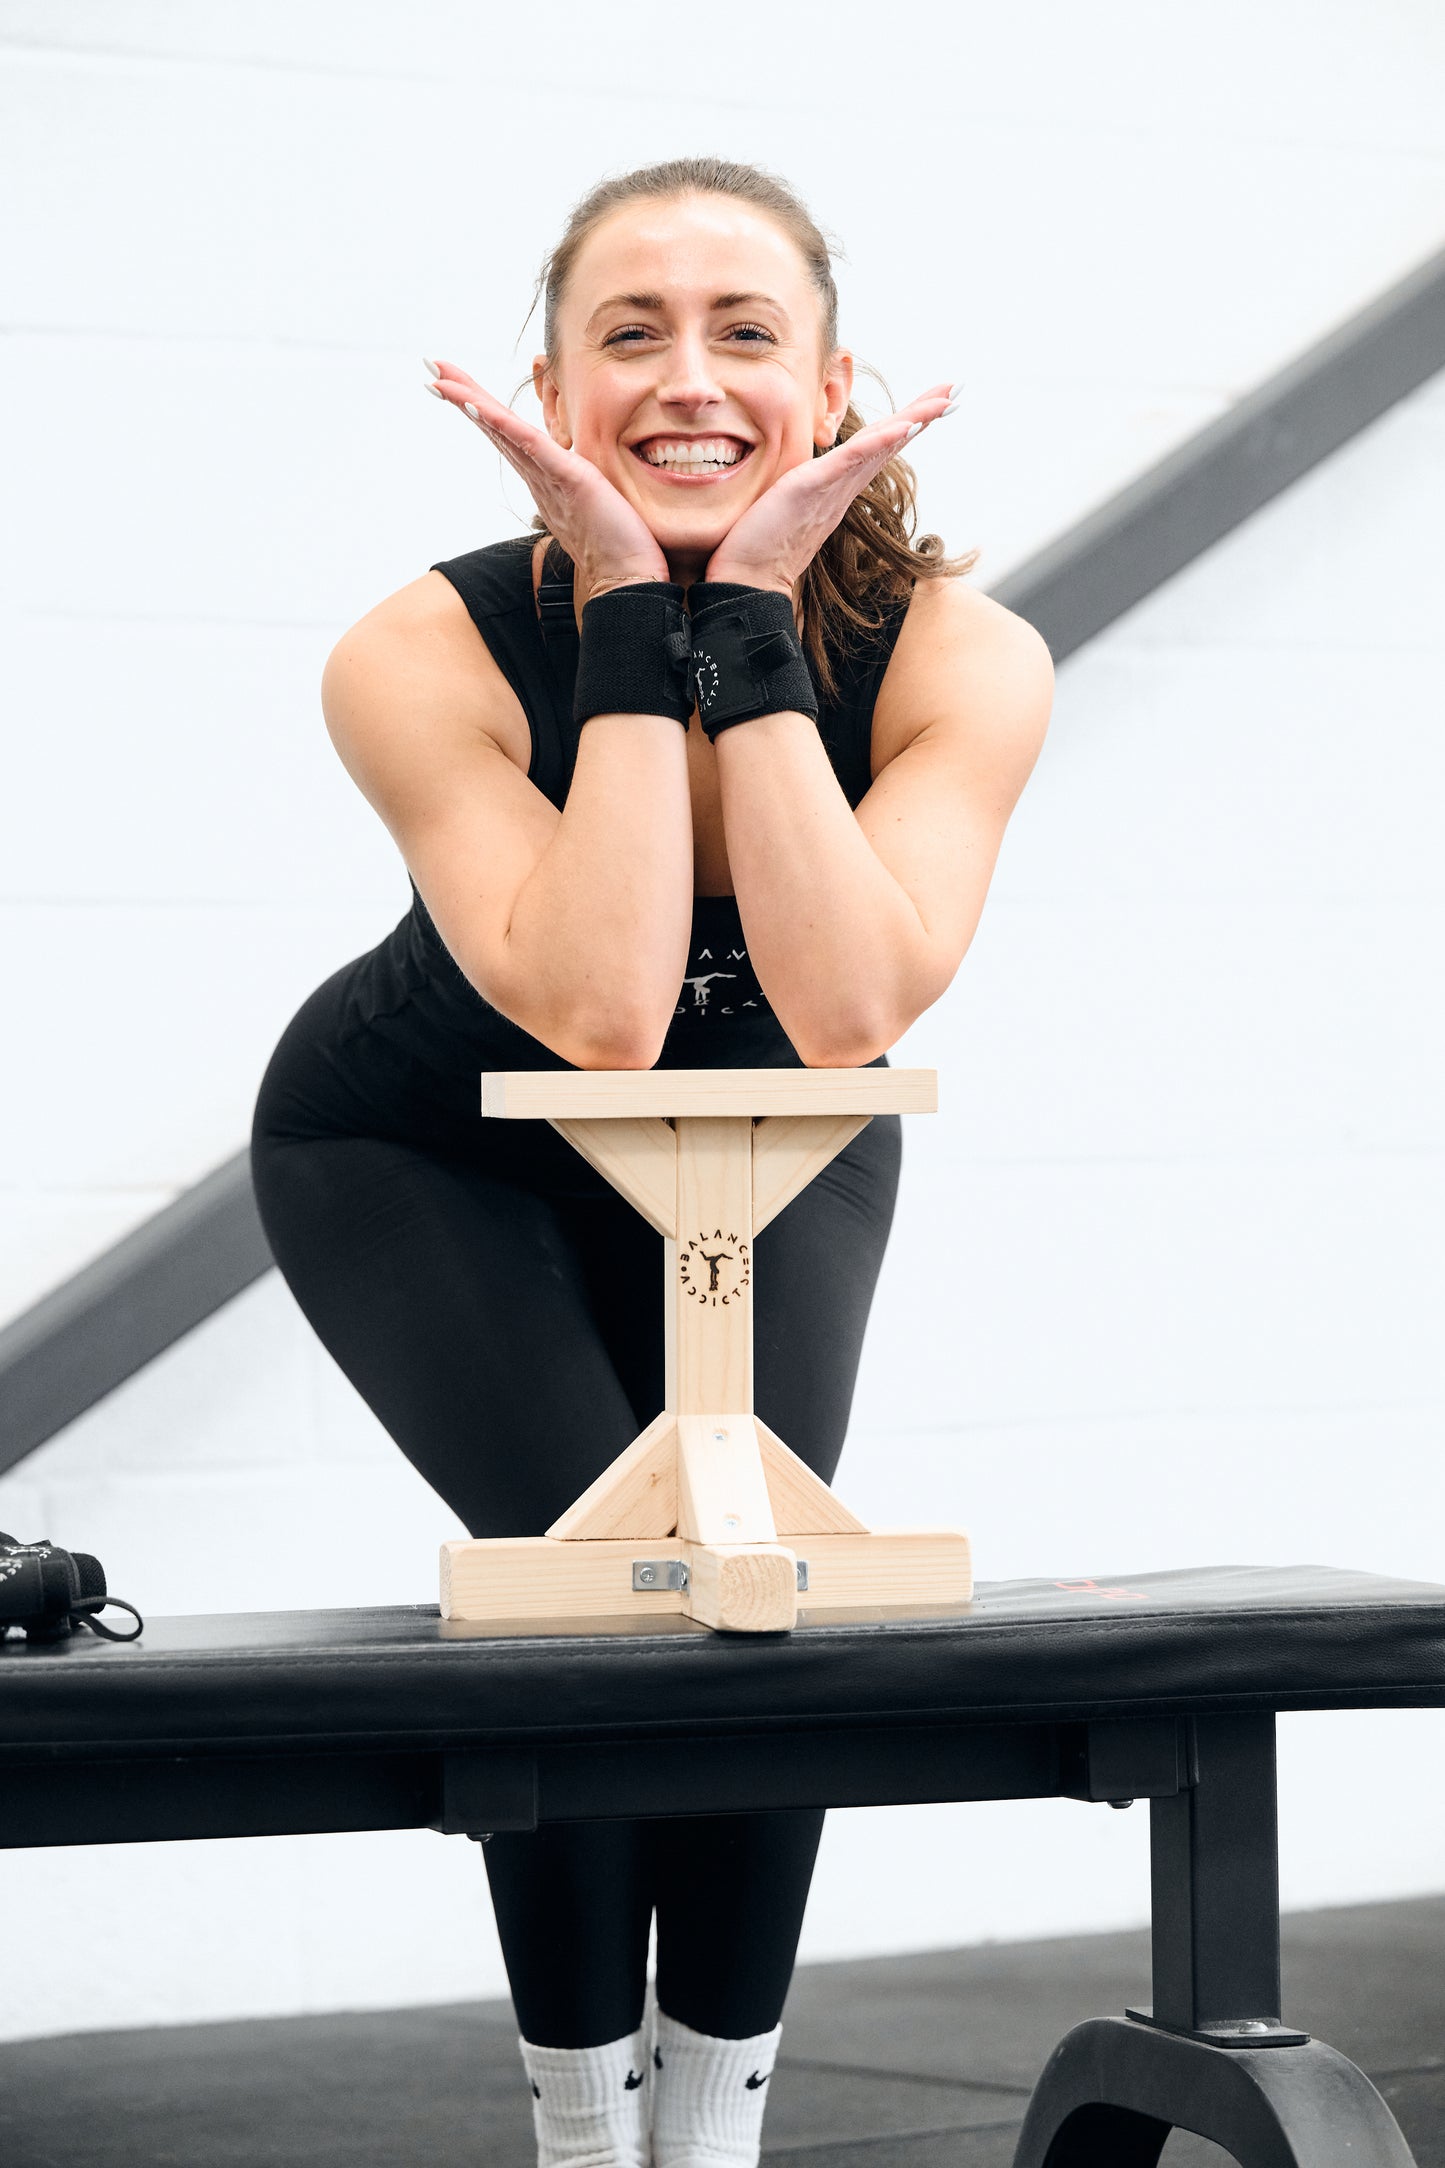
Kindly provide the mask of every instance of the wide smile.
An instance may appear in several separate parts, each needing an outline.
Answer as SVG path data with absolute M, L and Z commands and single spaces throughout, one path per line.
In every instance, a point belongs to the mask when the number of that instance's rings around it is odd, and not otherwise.
M 654 435 L 627 446 L 630 455 L 654 480 L 671 485 L 694 488 L 718 485 L 739 472 L 749 462 L 755 447 L 745 440 L 721 433 L 704 437 L 690 438 Z

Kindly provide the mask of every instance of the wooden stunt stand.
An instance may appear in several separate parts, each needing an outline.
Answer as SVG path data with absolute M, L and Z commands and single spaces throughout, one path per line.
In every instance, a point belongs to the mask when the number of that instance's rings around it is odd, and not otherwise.
M 753 1257 L 754 1238 L 877 1114 L 937 1111 L 937 1074 L 932 1069 L 711 1069 L 503 1072 L 481 1076 L 483 1116 L 548 1120 L 665 1238 L 665 1408 L 541 1537 L 450 1541 L 441 1546 L 441 1616 L 452 1620 L 568 1619 L 679 1612 L 713 1628 L 766 1632 L 793 1627 L 802 1590 L 812 1607 L 908 1612 L 969 1601 L 972 1585 L 969 1539 L 961 1530 L 871 1532 L 753 1411 Z

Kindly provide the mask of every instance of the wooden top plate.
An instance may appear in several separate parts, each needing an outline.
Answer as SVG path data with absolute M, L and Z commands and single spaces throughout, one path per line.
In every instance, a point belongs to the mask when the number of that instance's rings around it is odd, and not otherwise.
M 490 1072 L 481 1074 L 481 1111 L 484 1116 L 506 1118 L 617 1118 L 699 1116 L 833 1115 L 936 1112 L 938 1106 L 936 1069 L 867 1066 L 862 1068 L 733 1068 Z

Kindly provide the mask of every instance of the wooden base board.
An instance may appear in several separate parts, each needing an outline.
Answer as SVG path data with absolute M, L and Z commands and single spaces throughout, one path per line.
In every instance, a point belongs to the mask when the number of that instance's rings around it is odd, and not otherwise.
M 971 1548 L 966 1532 L 955 1530 L 812 1533 L 782 1545 L 702 1545 L 669 1537 L 559 1540 L 550 1537 L 451 1540 L 441 1546 L 441 1616 L 453 1620 L 577 1619 L 680 1614 L 729 1631 L 782 1630 L 796 1622 L 796 1560 L 808 1563 L 808 1586 L 802 1608 L 883 1608 L 905 1617 L 912 1610 L 972 1599 Z M 633 1589 L 632 1564 L 641 1557 L 656 1561 L 682 1560 L 689 1568 L 688 1589 Z

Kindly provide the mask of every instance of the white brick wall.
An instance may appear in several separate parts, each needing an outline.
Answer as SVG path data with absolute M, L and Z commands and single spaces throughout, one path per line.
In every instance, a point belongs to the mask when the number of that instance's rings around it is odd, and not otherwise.
M 0 131 L 31 210 L 0 339 L 6 409 L 20 418 L 1 606 L 12 751 L 0 808 L 0 932 L 9 966 L 0 1156 L 0 1315 L 11 1314 L 242 1143 L 260 1067 L 298 999 L 399 915 L 406 883 L 388 840 L 329 753 L 315 694 L 323 655 L 346 624 L 433 559 L 517 528 L 521 487 L 419 396 L 421 352 L 442 352 L 509 393 L 536 341 L 512 347 L 540 256 L 570 201 L 604 170 L 698 147 L 761 160 L 790 176 L 845 242 L 844 324 L 898 396 L 956 370 L 970 399 L 919 455 L 926 521 L 1001 573 L 1440 243 L 1445 26 L 1434 8 L 1060 6 L 842 9 L 822 68 L 811 15 L 740 5 L 729 17 L 769 64 L 720 88 L 701 139 L 693 103 L 640 63 L 655 16 L 554 7 L 552 45 L 494 9 L 16 4 L 0 6 Z M 1212 1559 L 1310 1559 L 1440 1578 L 1439 725 L 1443 386 L 1429 386 L 1061 670 L 1053 730 L 1010 833 L 981 930 L 952 990 L 893 1055 L 940 1069 L 942 1113 L 906 1123 L 904 1189 L 867 1346 L 841 1488 L 878 1519 L 965 1519 L 982 1575 L 1113 1573 Z M 0 1483 L 0 1525 L 97 1550 L 118 1589 L 152 1611 L 433 1600 L 436 1543 L 460 1530 L 355 1400 L 273 1275 Z M 0 1907 L 61 1990 L 60 1919 L 83 1925 L 95 1984 L 67 2026 L 439 1999 L 502 1987 L 474 1849 L 417 1834 L 0 1855 Z M 804 1940 L 813 1956 L 1109 1925 L 1144 1916 L 1146 1818 L 1044 1802 L 834 1816 Z M 1439 1719 L 1399 1712 L 1281 1723 L 1285 1899 L 1318 1903 L 1442 1886 Z M 839 155 L 840 125 L 878 126 L 875 53 L 886 36 L 899 179 Z M 445 1904 L 476 1920 L 440 1975 L 428 1923 Z M 36 2029 L 32 1988 L 0 2006 L 0 2038 Z

